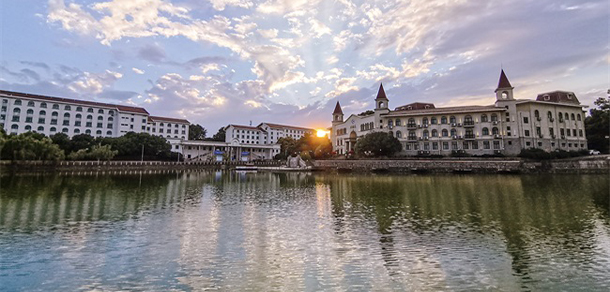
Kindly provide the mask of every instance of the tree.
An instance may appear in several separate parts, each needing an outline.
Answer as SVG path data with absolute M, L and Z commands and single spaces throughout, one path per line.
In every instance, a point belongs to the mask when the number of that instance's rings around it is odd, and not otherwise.
M 103 146 L 98 144 L 93 146 L 91 151 L 89 154 L 92 159 L 96 159 L 99 163 L 100 160 L 109 160 L 113 158 L 118 152 L 119 151 L 113 150 L 112 150 L 110 145 L 103 145 Z
M 366 135 L 358 140 L 355 146 L 355 150 L 358 155 L 365 156 L 390 156 L 397 152 L 401 151 L 402 146 L 398 139 L 388 133 L 382 132 L 374 132 Z
M 223 127 L 218 130 L 218 131 L 212 138 L 213 141 L 220 141 L 224 142 L 226 138 L 226 132 L 224 127 Z
M 70 152 L 76 152 L 82 149 L 91 149 L 95 143 L 95 138 L 92 136 L 88 134 L 77 134 L 79 135 L 74 135 L 71 139 L 70 148 Z M 70 153 L 69 152 L 66 151 L 66 153 Z
M 585 127 L 588 144 L 589 149 L 593 149 L 598 150 L 602 153 L 609 153 L 609 139 L 607 138 L 610 133 L 610 98 L 599 97 L 594 103 L 598 108 L 590 110 L 590 116 L 585 119 Z
M 284 154 L 284 156 L 292 155 L 292 154 L 297 152 L 301 152 L 301 149 L 299 141 L 291 137 L 283 137 L 279 139 L 278 138 L 277 144 L 280 144 L 280 153 Z
M 207 132 L 207 130 L 205 128 L 198 124 L 194 124 L 196 125 L 191 125 L 189 128 L 189 140 L 204 140 L 206 136 Z
M 1 155 L 2 159 L 21 160 L 60 160 L 64 159 L 64 151 L 60 149 L 58 145 L 54 144 L 50 138 L 38 133 L 27 132 L 17 135 L 12 135 L 1 138 L 2 142 Z

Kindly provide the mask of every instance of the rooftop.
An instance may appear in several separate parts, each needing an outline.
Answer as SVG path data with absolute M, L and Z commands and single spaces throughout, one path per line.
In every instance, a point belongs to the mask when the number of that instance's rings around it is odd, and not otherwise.
M 179 123 L 190 124 L 189 120 L 181 119 L 165 117 L 154 116 L 150 116 L 148 117 L 149 121 L 155 122 L 159 121 L 166 122 L 170 122 Z

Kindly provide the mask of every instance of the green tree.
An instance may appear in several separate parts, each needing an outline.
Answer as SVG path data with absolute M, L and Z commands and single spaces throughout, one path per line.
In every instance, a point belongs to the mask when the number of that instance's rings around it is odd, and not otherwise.
M 212 140 L 215 141 L 220 141 L 224 142 L 226 138 L 226 131 L 224 127 L 223 127 L 218 130 L 218 131 L 214 136 L 213 134 Z
M 607 138 L 610 134 L 610 98 L 606 98 L 600 97 L 593 103 L 598 107 L 590 110 L 590 116 L 585 119 L 585 127 L 588 144 L 589 149 L 594 149 L 607 154 L 609 153 L 609 139 Z
M 285 155 L 283 156 L 288 156 L 293 154 L 296 153 L 300 153 L 301 151 L 299 140 L 295 140 L 294 138 L 290 137 L 283 137 L 279 139 L 278 138 L 277 144 L 280 144 L 281 149 L 280 152 Z
M 357 141 L 355 147 L 355 151 L 358 155 L 363 156 L 390 156 L 402 150 L 402 146 L 398 139 L 388 133 L 382 132 L 373 132 L 375 133 L 370 133 L 364 136 Z
M 98 162 L 101 160 L 111 160 L 117 153 L 118 155 L 118 151 L 114 150 L 112 150 L 110 145 L 103 145 L 103 146 L 98 144 L 93 146 L 90 153 L 89 154 L 91 158 L 97 160 Z
M 68 153 L 72 151 L 71 145 L 71 141 L 68 135 L 64 133 L 57 133 L 55 134 L 50 136 L 50 137 L 54 144 L 58 145 L 60 149 L 61 149 L 66 153 Z
M 3 136 L 2 141 L 1 155 L 2 159 L 21 160 L 60 160 L 64 159 L 64 151 L 59 148 L 51 139 L 41 134 L 31 132 L 27 132 L 17 135 Z
M 203 140 L 205 139 L 207 134 L 207 130 L 205 128 L 198 124 L 194 124 L 196 125 L 190 125 L 189 128 L 189 140 Z
M 92 136 L 88 134 L 77 134 L 79 135 L 74 135 L 71 139 L 70 148 L 70 152 L 74 152 L 78 151 L 82 149 L 91 149 L 95 143 L 95 138 Z

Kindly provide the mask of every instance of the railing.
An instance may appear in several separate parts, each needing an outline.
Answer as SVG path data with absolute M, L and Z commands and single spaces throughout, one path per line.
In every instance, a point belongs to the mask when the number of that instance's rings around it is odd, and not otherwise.
M 475 139 L 475 135 L 473 134 L 467 134 L 463 137 L 466 139 Z
M 411 128 L 415 129 L 413 128 L 417 128 L 417 125 L 415 124 L 408 123 L 406 126 L 411 129 Z
M 463 126 L 466 127 L 473 127 L 474 125 L 474 121 L 464 121 Z

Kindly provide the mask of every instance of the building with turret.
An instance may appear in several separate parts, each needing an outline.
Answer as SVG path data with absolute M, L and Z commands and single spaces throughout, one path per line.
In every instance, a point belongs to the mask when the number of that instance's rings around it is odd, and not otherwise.
M 493 105 L 446 107 L 436 107 L 432 103 L 415 102 L 400 106 L 390 111 L 388 98 L 381 84 L 375 99 L 375 109 L 358 115 L 352 113 L 346 120 L 338 101 L 333 112 L 331 132 L 333 148 L 338 154 L 345 154 L 355 150 L 355 144 L 359 138 L 371 132 L 378 131 L 390 132 L 402 143 L 401 156 L 466 154 L 471 155 L 500 155 L 514 156 L 519 154 L 521 149 L 538 148 L 548 151 L 560 150 L 573 151 L 587 149 L 584 121 L 586 106 L 581 105 L 574 93 L 566 91 L 556 91 L 539 94 L 535 100 L 514 98 L 513 87 L 502 69 L 495 94 L 497 99 Z

